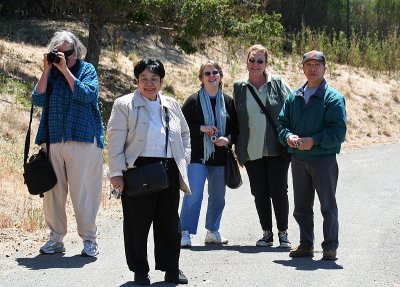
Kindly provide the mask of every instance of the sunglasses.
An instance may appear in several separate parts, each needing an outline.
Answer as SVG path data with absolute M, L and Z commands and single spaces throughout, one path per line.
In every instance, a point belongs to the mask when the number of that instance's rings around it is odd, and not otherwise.
M 208 71 L 204 72 L 205 77 L 206 76 L 210 76 L 212 73 L 212 75 L 216 75 L 219 74 L 219 71 L 215 70 L 211 72 Z
M 264 62 L 264 60 L 260 59 L 254 60 L 256 59 L 248 59 L 248 62 L 254 64 L 255 63 L 259 64 L 263 64 Z
M 71 50 L 68 50 L 61 53 L 64 53 L 65 57 L 69 57 L 70 56 L 74 53 L 74 49 L 69 49 Z

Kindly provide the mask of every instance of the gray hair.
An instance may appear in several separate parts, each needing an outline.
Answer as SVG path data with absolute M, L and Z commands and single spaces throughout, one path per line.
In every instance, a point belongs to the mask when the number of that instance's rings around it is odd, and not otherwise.
M 85 47 L 77 37 L 71 32 L 63 30 L 55 32 L 55 33 L 48 46 L 48 50 L 51 51 L 63 45 L 64 43 L 65 42 L 72 45 L 77 59 L 81 59 L 83 55 L 86 51 Z

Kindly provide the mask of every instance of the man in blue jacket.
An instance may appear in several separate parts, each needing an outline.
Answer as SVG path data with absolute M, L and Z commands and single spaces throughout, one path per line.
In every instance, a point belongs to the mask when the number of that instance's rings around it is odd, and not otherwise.
M 281 143 L 287 146 L 292 154 L 292 172 L 294 196 L 294 216 L 300 228 L 300 245 L 289 252 L 289 257 L 300 257 L 313 256 L 314 250 L 314 232 L 313 205 L 316 190 L 320 202 L 323 219 L 323 228 L 324 240 L 322 244 L 324 260 L 335 260 L 338 246 L 338 212 L 335 195 L 338 177 L 338 167 L 335 155 L 340 152 L 341 144 L 345 140 L 346 128 L 346 120 L 345 101 L 343 96 L 328 84 L 324 77 L 326 69 L 326 61 L 322 52 L 314 50 L 304 54 L 302 63 L 304 73 L 307 78 L 307 82 L 288 96 L 279 115 L 279 139 Z

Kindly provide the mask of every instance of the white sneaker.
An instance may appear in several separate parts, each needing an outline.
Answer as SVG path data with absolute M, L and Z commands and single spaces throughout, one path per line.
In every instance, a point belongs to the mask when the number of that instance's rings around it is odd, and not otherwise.
M 182 231 L 181 243 L 181 247 L 184 248 L 190 248 L 192 245 L 191 240 L 191 236 L 189 232 L 190 231 Z
M 284 248 L 291 248 L 291 244 L 288 238 L 288 235 L 287 231 L 279 231 L 278 234 L 280 245 L 279 247 Z
M 219 232 L 220 231 L 211 231 L 207 230 L 207 233 L 205 239 L 205 243 L 208 244 L 227 244 L 228 242 L 229 241 L 225 238 L 223 238 Z
M 47 243 L 40 248 L 40 253 L 43 254 L 48 254 L 61 253 L 65 252 L 65 250 L 63 242 L 55 242 L 51 240 L 50 239 Z
M 98 249 L 98 245 L 96 242 L 88 241 L 90 240 L 85 240 L 84 243 L 84 247 L 82 251 L 81 250 L 81 255 L 85 257 L 95 257 L 99 253 Z

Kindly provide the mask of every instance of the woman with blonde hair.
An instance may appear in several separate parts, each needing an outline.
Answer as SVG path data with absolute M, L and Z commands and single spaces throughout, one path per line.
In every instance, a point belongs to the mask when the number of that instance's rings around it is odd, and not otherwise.
M 290 248 L 291 244 L 288 238 L 288 214 L 289 210 L 287 177 L 289 164 L 282 156 L 277 136 L 278 116 L 286 97 L 290 92 L 288 85 L 278 76 L 274 75 L 267 70 L 268 52 L 263 45 L 255 45 L 249 48 L 246 61 L 248 73 L 247 77 L 234 83 L 234 90 L 233 95 L 239 123 L 240 133 L 235 148 L 239 163 L 246 168 L 259 219 L 263 232 L 263 237 L 256 242 L 256 246 L 273 246 L 272 211 L 271 200 L 274 207 L 280 247 Z M 256 98 L 262 103 L 272 119 L 273 123 L 268 120 Z

